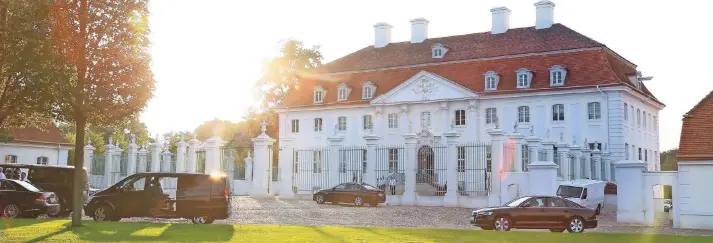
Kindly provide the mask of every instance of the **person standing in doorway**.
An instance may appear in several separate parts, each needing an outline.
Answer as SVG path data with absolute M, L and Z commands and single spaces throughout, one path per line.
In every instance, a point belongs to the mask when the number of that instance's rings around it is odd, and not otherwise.
M 396 181 L 394 177 L 392 176 L 389 181 L 390 189 L 391 194 L 394 195 L 395 195 L 396 189 Z

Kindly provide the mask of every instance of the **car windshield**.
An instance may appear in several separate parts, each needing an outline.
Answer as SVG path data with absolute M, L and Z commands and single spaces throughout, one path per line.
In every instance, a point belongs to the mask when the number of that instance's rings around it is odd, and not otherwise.
M 23 181 L 15 181 L 15 182 L 23 187 L 27 190 L 33 192 L 40 192 L 40 190 L 31 184 L 28 183 Z
M 531 198 L 529 197 L 523 197 L 521 198 L 516 199 L 512 201 L 511 201 L 504 206 L 511 207 L 516 207 L 523 203 L 525 201 Z
M 581 196 L 583 188 L 579 187 L 569 186 L 560 186 L 557 192 L 557 196 L 578 198 Z
M 377 188 L 371 185 L 367 184 L 361 184 L 364 188 L 372 190 L 376 190 Z

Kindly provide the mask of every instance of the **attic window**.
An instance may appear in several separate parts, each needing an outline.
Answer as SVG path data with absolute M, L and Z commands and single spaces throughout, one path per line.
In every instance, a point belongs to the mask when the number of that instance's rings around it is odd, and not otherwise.
M 443 58 L 448 51 L 448 48 L 439 43 L 438 43 L 432 46 L 432 58 Z
M 362 99 L 369 99 L 373 98 L 376 88 L 374 84 L 370 81 L 366 81 L 363 85 L 362 90 Z
M 346 84 L 343 83 L 338 86 L 338 94 L 337 101 L 343 101 L 347 100 L 348 97 L 351 90 Z
M 494 71 L 489 71 L 484 74 L 485 78 L 485 89 L 486 91 L 493 90 L 497 90 L 497 88 L 499 80 L 499 75 Z
M 314 91 L 314 103 L 323 103 L 326 92 L 323 87 L 319 86 L 315 86 Z
M 521 68 L 516 71 L 517 75 L 516 76 L 517 88 L 530 88 L 531 81 L 532 77 L 532 73 L 529 69 L 525 68 Z
M 563 67 L 559 65 L 556 65 L 551 68 L 550 69 L 550 86 L 563 86 L 565 81 L 567 70 Z

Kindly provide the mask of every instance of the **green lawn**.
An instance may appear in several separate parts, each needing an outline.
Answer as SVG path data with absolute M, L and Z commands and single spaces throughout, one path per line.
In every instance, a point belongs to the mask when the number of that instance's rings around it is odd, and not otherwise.
M 634 243 L 713 242 L 711 238 L 705 237 L 660 235 L 608 234 L 565 234 L 544 232 L 501 232 L 466 230 L 428 229 L 382 228 L 343 227 L 321 226 L 317 227 L 303 226 L 256 225 L 223 225 L 219 224 L 207 225 L 139 223 L 97 223 L 85 220 L 83 228 L 68 228 L 69 220 L 4 220 L 0 222 L 0 242 L 119 242 L 175 242 L 179 241 L 186 242 L 328 242 L 485 242 L 497 243 L 516 242 L 538 243 L 574 242 L 579 243 L 597 242 L 612 243 L 619 242 Z

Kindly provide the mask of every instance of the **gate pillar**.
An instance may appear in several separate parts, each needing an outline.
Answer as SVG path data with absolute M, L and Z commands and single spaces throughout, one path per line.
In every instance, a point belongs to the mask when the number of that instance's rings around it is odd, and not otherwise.
M 221 164 L 220 148 L 223 144 L 223 140 L 218 135 L 217 129 L 214 129 L 213 133 L 213 137 L 210 138 L 206 141 L 204 146 L 206 155 L 205 164 L 205 173 L 210 174 L 215 172 L 222 171 Z
M 371 134 L 364 136 L 367 146 L 367 158 L 366 173 L 364 182 L 371 185 L 376 185 L 376 158 L 377 160 L 376 151 L 376 147 L 381 137 Z
M 151 156 L 150 154 L 151 158 L 150 172 L 156 172 L 160 171 L 160 166 L 162 162 L 160 158 L 161 149 L 160 148 L 160 143 L 157 135 L 155 142 L 150 145 L 151 147 L 151 152 L 150 150 Z
M 278 167 L 281 173 L 279 174 L 280 178 L 279 182 L 281 188 L 279 189 L 280 193 L 280 198 L 293 198 L 294 196 L 293 182 L 294 166 L 294 159 L 293 144 L 294 138 L 290 137 L 285 138 L 281 138 L 279 142 L 279 148 Z
M 271 165 L 270 157 L 271 155 L 271 150 L 269 147 L 273 144 L 275 140 L 269 137 L 266 133 L 266 125 L 263 120 L 261 131 L 263 132 L 257 137 L 252 139 L 254 147 L 253 175 L 252 188 L 249 196 L 256 197 L 267 197 L 271 196 L 268 191 L 270 180 L 269 169 Z
M 490 182 L 490 194 L 488 198 L 488 206 L 498 206 L 502 205 L 501 194 L 501 184 L 502 176 L 501 176 L 503 165 L 503 148 L 504 132 L 499 128 L 497 127 L 487 133 L 491 136 L 491 145 L 492 146 L 491 153 L 491 174 L 489 182 Z
M 182 134 L 181 133 L 180 140 L 177 144 L 176 165 L 176 172 L 185 172 L 186 170 L 185 166 L 186 167 L 185 163 L 186 159 L 186 154 L 187 144 L 184 140 L 184 138 Z
M 646 164 L 640 161 L 624 160 L 625 161 L 620 161 L 615 164 L 616 174 L 626 179 L 617 184 L 617 222 L 640 224 L 646 224 L 645 209 L 644 191 L 651 191 L 651 188 L 644 188 L 644 184 L 643 171 L 645 170 Z
M 344 139 L 344 137 L 336 136 L 326 138 L 329 142 L 328 167 L 329 171 L 328 177 L 329 175 L 327 187 L 330 188 L 337 185 L 339 181 L 340 165 L 341 164 L 339 150 L 341 143 Z
M 457 140 L 460 136 L 460 134 L 452 130 L 444 134 L 446 138 L 447 146 L 447 168 L 446 173 L 447 177 L 446 181 L 447 185 L 447 189 L 444 200 L 444 206 L 449 207 L 456 207 L 458 204 L 457 190 L 458 188 L 458 176 L 457 171 L 458 167 L 457 148 Z
M 137 172 L 137 167 L 136 169 L 138 154 L 138 147 L 139 147 L 136 143 L 136 137 L 133 133 L 130 136 L 130 142 L 127 146 L 128 151 L 127 166 L 127 176 L 129 176 Z
M 416 200 L 416 182 L 417 160 L 417 154 L 416 149 L 418 137 L 415 133 L 410 133 L 405 135 L 404 135 L 406 146 L 406 162 L 404 167 L 405 175 L 405 181 L 404 192 L 402 201 L 402 205 L 407 206 L 414 205 Z
M 89 138 L 87 144 L 84 148 L 84 166 L 91 177 L 93 162 L 93 153 L 95 149 L 91 144 L 91 138 Z
M 195 137 L 189 141 L 189 146 L 187 150 L 187 166 L 186 171 L 189 173 L 195 173 L 196 171 L 197 157 L 197 152 L 201 142 L 196 138 Z

